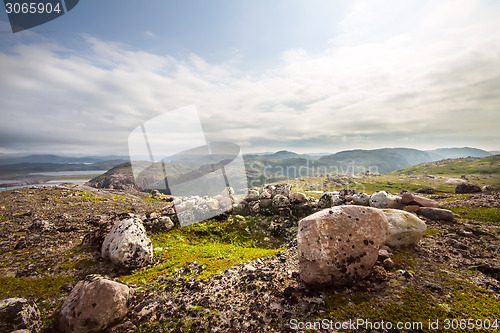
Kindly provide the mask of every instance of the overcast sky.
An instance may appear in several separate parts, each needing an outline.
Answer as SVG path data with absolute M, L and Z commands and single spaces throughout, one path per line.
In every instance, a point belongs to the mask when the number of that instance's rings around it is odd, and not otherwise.
M 82 0 L 70 13 L 31 30 L 13 34 L 4 11 L 0 14 L 0 153 L 42 153 L 91 155 L 128 153 L 128 136 L 136 127 L 153 118 L 185 106 L 195 105 L 208 140 L 230 141 L 239 144 L 245 153 L 286 149 L 298 152 L 332 152 L 356 148 L 409 147 L 421 149 L 470 146 L 490 150 L 500 150 L 500 1 L 422 1 L 278 1 L 256 0 L 248 1 Z

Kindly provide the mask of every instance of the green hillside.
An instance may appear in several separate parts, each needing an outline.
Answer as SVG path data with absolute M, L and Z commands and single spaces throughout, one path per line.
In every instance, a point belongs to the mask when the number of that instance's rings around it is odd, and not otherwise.
M 500 155 L 491 156 L 479 158 L 468 157 L 468 158 L 449 159 L 435 162 L 430 162 L 417 165 L 394 171 L 389 174 L 408 175 L 430 174 L 435 175 L 456 175 L 454 176 L 475 174 L 478 175 L 485 175 L 500 174 Z

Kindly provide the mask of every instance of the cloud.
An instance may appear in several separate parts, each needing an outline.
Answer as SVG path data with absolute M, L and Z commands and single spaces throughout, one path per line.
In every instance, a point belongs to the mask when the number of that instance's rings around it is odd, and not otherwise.
M 2 111 L 1 150 L 8 151 L 97 154 L 127 154 L 127 135 L 139 124 L 164 112 L 192 104 L 196 104 L 209 139 L 240 143 L 248 151 L 269 151 L 279 149 L 310 151 L 334 151 L 343 149 L 406 146 L 426 148 L 448 145 L 462 146 L 474 144 L 487 149 L 498 149 L 500 113 L 500 36 L 495 33 L 500 27 L 491 6 L 498 7 L 495 3 L 462 1 L 402 5 L 396 1 L 392 6 L 370 1 L 356 3 L 338 26 L 338 32 L 321 53 L 314 53 L 295 47 L 283 52 L 281 64 L 258 73 L 246 72 L 238 67 L 244 57 L 236 50 L 218 63 L 210 63 L 200 55 L 192 54 L 183 59 L 136 50 L 129 46 L 84 35 L 84 50 L 71 50 L 49 42 L 19 45 L 0 55 L 0 107 Z

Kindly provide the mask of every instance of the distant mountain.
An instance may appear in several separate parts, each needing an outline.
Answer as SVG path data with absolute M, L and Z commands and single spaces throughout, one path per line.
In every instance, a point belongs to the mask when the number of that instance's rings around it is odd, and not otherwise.
M 436 154 L 442 156 L 442 159 L 456 158 L 469 157 L 482 157 L 491 156 L 491 153 L 481 149 L 466 147 L 461 148 L 441 148 L 427 151 L 427 152 Z
M 419 175 L 423 174 L 444 175 L 458 177 L 462 175 L 481 174 L 490 174 L 488 175 L 496 174 L 500 174 L 500 156 L 488 156 L 479 158 L 474 157 L 440 160 L 440 161 L 424 163 L 412 166 L 392 172 L 391 174 Z
M 70 164 L 75 164 L 96 163 L 105 161 L 118 160 L 125 161 L 129 160 L 129 156 L 115 156 L 117 155 L 99 156 L 73 157 L 54 155 L 50 155 L 46 154 L 42 155 L 15 156 L 6 154 L 0 156 L 0 165 L 14 164 L 23 163 L 52 163 L 63 164 L 61 163 Z
M 405 157 L 390 149 L 380 149 L 376 150 L 354 150 L 338 152 L 338 153 L 321 157 L 318 161 L 328 165 L 329 169 L 338 170 L 338 173 L 357 173 L 369 171 L 372 172 L 385 173 L 406 167 L 411 165 L 405 158 Z
M 500 151 L 489 151 L 489 153 L 491 153 L 493 155 L 500 155 Z

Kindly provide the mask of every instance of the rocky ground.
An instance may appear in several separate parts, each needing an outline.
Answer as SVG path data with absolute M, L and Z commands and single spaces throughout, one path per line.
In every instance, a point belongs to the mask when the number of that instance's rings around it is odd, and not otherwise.
M 59 186 L 51 188 L 27 188 L 0 193 L 0 298 L 23 297 L 34 300 L 42 313 L 43 331 L 53 331 L 53 315 L 78 281 L 90 274 L 102 274 L 126 283 L 135 290 L 130 310 L 124 320 L 107 331 L 112 332 L 280 332 L 297 331 L 298 322 L 312 322 L 327 319 L 335 323 L 359 319 L 398 322 L 455 319 L 500 320 L 500 244 L 499 193 L 494 191 L 469 195 L 444 193 L 434 194 L 442 205 L 453 208 L 457 218 L 455 222 L 434 221 L 423 218 L 427 223 L 428 231 L 416 247 L 382 252 L 369 278 L 341 287 L 326 286 L 313 288 L 304 284 L 299 278 L 296 240 L 286 240 L 280 246 L 276 242 L 256 240 L 255 247 L 274 248 L 273 254 L 250 260 L 241 259 L 232 267 L 222 266 L 218 271 L 207 263 L 227 260 L 224 256 L 211 254 L 200 258 L 207 261 L 188 261 L 157 274 L 146 274 L 162 261 L 156 257 L 154 264 L 139 270 L 131 271 L 119 269 L 100 257 L 97 242 L 93 242 L 88 235 L 98 236 L 102 226 L 125 213 L 145 218 L 160 213 L 168 202 L 163 199 L 154 199 L 144 193 L 101 190 L 78 186 Z M 199 227 L 196 236 L 212 240 L 214 229 Z M 149 232 L 156 250 L 159 246 L 151 228 Z M 359 326 L 357 331 L 370 330 Z M 222 239 L 221 245 L 231 240 Z

